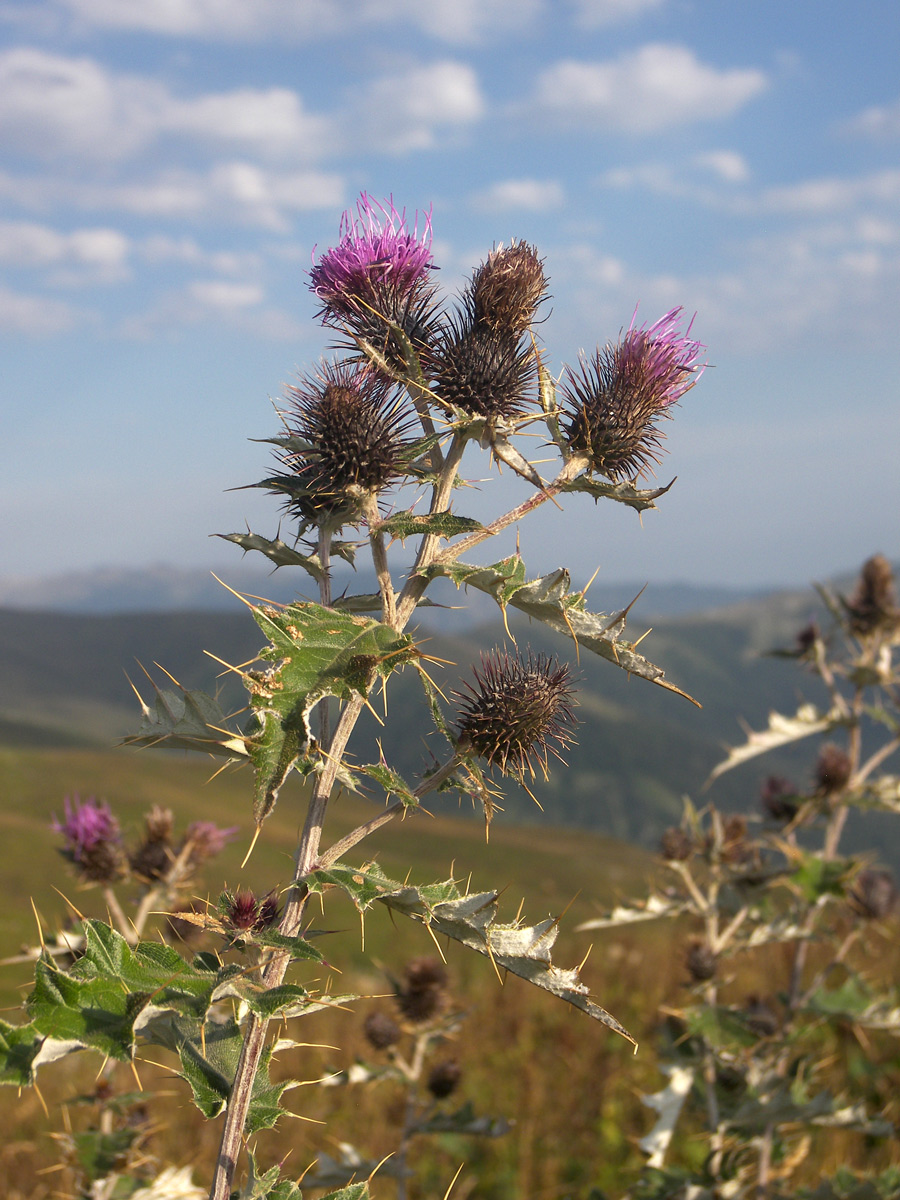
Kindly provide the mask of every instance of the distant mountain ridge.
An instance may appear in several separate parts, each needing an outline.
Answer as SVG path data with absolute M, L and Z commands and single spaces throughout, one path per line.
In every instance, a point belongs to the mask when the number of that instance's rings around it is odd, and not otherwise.
M 192 611 L 235 612 L 235 601 L 228 588 L 281 603 L 294 601 L 307 582 L 309 598 L 313 598 L 314 583 L 295 572 L 270 570 L 238 560 L 207 571 L 159 564 L 144 568 L 107 568 L 28 577 L 0 577 L 0 607 L 33 611 L 49 611 L 83 614 Z M 671 617 L 712 610 L 766 595 L 766 591 L 720 585 L 695 585 L 685 582 L 650 583 L 645 582 L 596 582 L 591 588 L 591 606 L 604 612 L 623 608 L 645 588 L 633 611 L 643 617 Z M 334 570 L 336 592 L 349 585 L 353 591 L 377 590 L 367 571 L 354 572 L 341 563 Z M 466 602 L 471 611 L 470 624 L 489 618 L 493 602 L 472 592 Z M 446 587 L 440 599 L 450 605 L 458 604 L 452 586 Z M 421 617 L 433 625 L 424 609 Z

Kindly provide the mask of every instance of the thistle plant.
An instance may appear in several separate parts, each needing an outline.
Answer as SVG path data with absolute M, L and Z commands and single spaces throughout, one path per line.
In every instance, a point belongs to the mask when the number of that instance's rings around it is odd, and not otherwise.
M 900 998 L 880 962 L 896 938 L 897 891 L 891 872 L 867 855 L 842 851 L 846 823 L 853 813 L 900 814 L 900 779 L 885 768 L 900 747 L 900 618 L 889 564 L 878 555 L 867 562 L 850 596 L 819 589 L 831 627 L 807 626 L 781 655 L 794 661 L 818 681 L 827 701 L 823 708 L 804 703 L 794 715 L 771 714 L 768 730 L 753 733 L 713 772 L 713 778 L 758 756 L 815 735 L 822 740 L 803 779 L 772 775 L 763 784 L 757 810 L 745 816 L 686 806 L 684 822 L 664 835 L 660 849 L 669 879 L 643 902 L 624 906 L 582 926 L 592 930 L 669 917 L 693 926 L 683 941 L 682 996 L 666 1013 L 665 1087 L 646 1100 L 660 1118 L 640 1144 L 648 1156 L 648 1174 L 630 1194 L 646 1200 L 670 1197 L 837 1200 L 880 1200 L 900 1194 L 900 1173 L 876 1147 L 895 1139 L 896 1040 L 900 1033 Z M 839 1135 L 865 1147 L 856 1158 L 878 1169 L 854 1174 L 846 1165 L 831 1177 L 809 1176 L 807 1161 L 821 1159 L 826 1140 Z M 691 1170 L 676 1153 L 702 1122 L 703 1168 Z
M 281 430 L 270 437 L 275 467 L 255 486 L 279 498 L 283 537 L 234 532 L 223 537 L 317 587 L 318 597 L 281 606 L 244 599 L 264 638 L 256 663 L 231 667 L 248 691 L 247 714 L 228 717 L 212 696 L 167 686 L 158 689 L 131 744 L 197 750 L 253 770 L 251 850 L 291 774 L 306 782 L 304 811 L 291 884 L 276 895 L 250 896 L 244 888 L 225 893 L 204 912 L 177 915 L 225 940 L 225 949 L 184 958 L 173 948 L 85 919 L 85 953 L 67 971 L 42 954 L 25 1026 L 4 1026 L 7 1082 L 30 1083 L 39 1065 L 83 1046 L 127 1062 L 146 1042 L 174 1053 L 203 1115 L 222 1118 L 221 1151 L 209 1168 L 210 1200 L 299 1197 L 298 1187 L 273 1167 L 260 1173 L 249 1140 L 279 1120 L 285 1087 L 268 1076 L 273 1052 L 301 1054 L 290 1036 L 271 1037 L 272 1027 L 352 998 L 324 992 L 302 974 L 324 961 L 313 898 L 345 892 L 361 912 L 382 905 L 486 956 L 494 965 L 551 992 L 628 1039 L 628 1032 L 590 996 L 578 972 L 551 963 L 557 920 L 501 922 L 498 891 L 470 894 L 451 879 L 430 884 L 391 881 L 374 862 L 351 865 L 346 858 L 374 831 L 452 793 L 469 798 L 489 819 L 504 779 L 525 787 L 563 756 L 577 733 L 575 679 L 565 663 L 514 644 L 495 650 L 449 700 L 412 622 L 435 580 L 482 591 L 496 600 L 505 622 L 510 609 L 557 630 L 574 652 L 598 654 L 617 668 L 683 696 L 626 634 L 627 605 L 613 614 L 592 613 L 565 568 L 531 578 L 519 553 L 485 564 L 469 556 L 545 504 L 578 493 L 645 512 L 669 489 L 640 484 L 663 450 L 662 419 L 699 379 L 703 350 L 677 308 L 647 327 L 635 325 L 554 383 L 540 335 L 549 283 L 538 251 L 520 240 L 493 247 L 454 301 L 440 295 L 435 281 L 430 216 L 413 217 L 363 195 L 341 223 L 338 244 L 318 256 L 309 275 L 322 323 L 335 339 L 338 358 L 324 360 L 287 390 Z M 389 761 L 359 762 L 350 742 L 358 721 L 402 669 L 421 680 L 423 710 L 445 750 L 417 779 L 404 779 Z M 480 450 L 528 482 L 528 498 L 484 524 L 457 510 L 465 458 Z M 156 813 L 130 866 L 158 890 L 169 887 L 186 850 L 172 851 L 166 817 Z M 329 846 L 323 840 L 323 820 L 343 788 L 385 799 L 371 818 Z M 378 591 L 333 594 L 335 560 L 351 564 L 368 552 Z M 556 464 L 546 479 L 525 450 L 541 430 Z M 93 851 L 86 817 L 69 851 L 82 871 Z M 368 1188 L 349 1171 L 336 1196 L 362 1197 Z M 432 1078 L 432 1095 L 449 1088 L 451 1069 Z M 396 544 L 413 543 L 413 564 L 397 559 Z M 112 858 L 116 830 L 108 823 L 106 839 Z M 245 1148 L 243 1184 L 235 1176 Z

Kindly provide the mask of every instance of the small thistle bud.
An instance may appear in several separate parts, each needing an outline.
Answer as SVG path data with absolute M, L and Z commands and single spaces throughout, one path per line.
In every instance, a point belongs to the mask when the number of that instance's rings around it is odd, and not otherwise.
M 851 776 L 851 762 L 846 752 L 833 743 L 827 743 L 821 747 L 814 774 L 818 794 L 828 797 L 833 796 L 844 790 Z
M 814 648 L 816 644 L 821 638 L 821 634 L 817 622 L 813 619 L 797 633 L 795 641 L 796 653 L 798 657 L 803 657 L 809 654 Z
M 875 555 L 863 565 L 854 593 L 844 604 L 854 633 L 865 636 L 885 625 L 896 624 L 900 619 L 900 610 L 897 605 L 893 573 L 888 560 L 882 555 Z
M 883 919 L 892 913 L 897 905 L 898 893 L 891 872 L 885 869 L 866 869 L 859 873 L 849 898 L 852 906 L 859 915 L 869 919 Z
M 148 881 L 159 880 L 167 874 L 174 860 L 174 853 L 170 838 L 174 822 L 172 811 L 155 805 L 145 816 L 145 827 L 143 839 L 130 855 L 130 865 L 135 874 Z
M 474 322 L 469 313 L 447 322 L 433 349 L 430 364 L 433 394 L 438 402 L 454 407 L 474 416 L 497 420 L 509 420 L 522 414 L 532 402 L 537 371 L 533 347 L 522 344 L 517 336 L 504 329 L 498 329 Z
M 287 388 L 291 407 L 284 417 L 287 434 L 306 445 L 302 452 L 283 448 L 278 457 L 285 471 L 265 481 L 272 491 L 286 496 L 286 507 L 307 524 L 320 524 L 324 519 L 347 520 L 356 514 L 358 501 L 349 494 L 352 488 L 377 493 L 403 474 L 403 453 L 408 443 L 404 436 L 410 428 L 410 415 L 403 407 L 393 384 L 368 369 L 359 369 L 348 363 L 324 364 L 317 376 L 305 378 L 299 386 Z
M 454 1091 L 458 1085 L 462 1074 L 460 1066 L 456 1060 L 447 1060 L 433 1066 L 428 1076 L 427 1085 L 428 1089 L 436 1099 L 444 1099 Z
M 715 977 L 717 966 L 717 956 L 706 941 L 695 940 L 689 945 L 685 961 L 693 982 L 705 982 Z
M 111 882 L 125 873 L 126 861 L 122 845 L 119 824 L 106 803 L 99 803 L 92 796 L 83 802 L 76 794 L 73 803 L 68 796 L 64 798 L 65 820 L 61 823 L 54 818 L 52 824 L 53 829 L 64 836 L 65 844 L 61 852 L 78 870 L 83 879 L 88 882 L 105 883 Z
M 704 346 L 689 339 L 690 325 L 684 335 L 676 329 L 683 309 L 675 308 L 650 327 L 635 328 L 633 324 L 619 344 L 598 349 L 590 360 L 582 357 L 577 371 L 566 367 L 561 385 L 564 432 L 573 453 L 588 458 L 590 469 L 615 481 L 640 477 L 659 457 L 661 433 L 654 422 L 660 416 L 670 416 L 669 409 L 693 386 L 703 369 L 697 362 Z
M 475 324 L 510 334 L 517 339 L 531 326 L 540 303 L 546 298 L 547 281 L 543 268 L 543 263 L 534 247 L 514 239 L 508 247 L 499 246 L 490 253 L 485 261 L 475 272 L 466 290 L 465 301 Z
M 475 684 L 464 684 L 468 694 L 454 693 L 461 705 L 457 734 L 460 750 L 471 750 L 493 767 L 522 781 L 527 772 L 533 779 L 535 759 L 546 778 L 548 771 L 548 757 L 551 753 L 561 759 L 560 752 L 573 742 L 575 720 L 572 710 L 568 667 L 529 650 L 527 660 L 498 651 L 482 659 L 481 670 L 473 669 Z
M 442 963 L 436 958 L 426 956 L 411 961 L 406 967 L 404 981 L 397 993 L 397 1003 L 402 1013 L 408 1020 L 418 1023 L 428 1021 L 440 1011 L 444 1002 L 444 995 L 447 984 L 447 973 Z
M 225 923 L 236 931 L 250 931 L 259 932 L 274 925 L 278 918 L 279 912 L 276 898 L 272 892 L 260 900 L 250 891 L 239 891 L 233 895 L 226 894 L 220 904 Z
M 377 1050 L 384 1050 L 395 1044 L 400 1038 L 401 1032 L 399 1027 L 392 1017 L 385 1013 L 379 1011 L 375 1011 L 368 1014 L 364 1023 L 364 1033 L 370 1044 Z
M 663 834 L 660 845 L 660 852 L 667 861 L 685 861 L 690 858 L 694 851 L 694 842 L 684 830 L 678 827 L 670 827 Z
M 772 819 L 781 823 L 789 823 L 797 814 L 799 807 L 799 800 L 796 787 L 788 780 L 778 776 L 770 776 L 765 780 L 760 793 L 760 804 L 766 814 Z

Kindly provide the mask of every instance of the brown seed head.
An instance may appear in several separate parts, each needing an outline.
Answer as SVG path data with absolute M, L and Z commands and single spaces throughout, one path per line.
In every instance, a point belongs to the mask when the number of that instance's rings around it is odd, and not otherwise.
M 377 1050 L 384 1050 L 395 1044 L 401 1036 L 401 1031 L 395 1020 L 388 1014 L 379 1011 L 375 1011 L 368 1014 L 364 1023 L 364 1033 L 370 1044 Z
M 705 982 L 715 977 L 717 966 L 717 957 L 707 942 L 695 939 L 689 946 L 686 955 L 686 964 L 694 982 Z
M 427 1082 L 428 1089 L 436 1099 L 443 1099 L 450 1095 L 457 1087 L 461 1077 L 461 1068 L 456 1060 L 447 1060 L 434 1065 L 429 1074 Z
M 447 975 L 446 970 L 440 960 L 428 955 L 411 961 L 406 968 L 403 982 L 397 994 L 397 1003 L 404 1016 L 411 1021 L 418 1023 L 428 1021 L 438 1013 L 444 1004 Z
M 897 623 L 900 618 L 896 597 L 893 573 L 889 562 L 882 554 L 869 558 L 863 566 L 854 592 L 845 605 L 853 631 L 863 637 L 883 626 Z
M 885 869 L 866 869 L 859 873 L 849 898 L 851 904 L 857 913 L 866 918 L 873 919 L 883 919 L 892 913 L 897 905 L 898 893 L 891 872 Z
M 660 852 L 667 861 L 685 861 L 690 858 L 694 851 L 694 842 L 684 830 L 678 827 L 670 827 L 662 835 L 660 846 Z
M 815 781 L 818 793 L 828 797 L 833 796 L 843 791 L 849 781 L 851 773 L 851 763 L 849 757 L 845 751 L 833 743 L 827 743 L 821 747 L 815 768 Z
M 508 247 L 501 246 L 491 251 L 486 260 L 474 273 L 466 292 L 465 301 L 475 323 L 484 325 L 493 330 L 507 332 L 517 338 L 523 334 L 533 322 L 538 306 L 546 297 L 547 281 L 541 260 L 535 248 L 524 242 L 512 240 Z

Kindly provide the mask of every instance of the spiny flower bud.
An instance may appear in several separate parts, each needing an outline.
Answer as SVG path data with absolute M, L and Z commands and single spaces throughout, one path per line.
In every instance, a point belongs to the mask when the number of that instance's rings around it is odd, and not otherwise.
M 166 875 L 174 860 L 174 854 L 170 839 L 173 826 L 173 814 L 170 810 L 155 806 L 145 816 L 145 830 L 143 839 L 130 856 L 130 864 L 133 871 L 142 878 L 149 881 L 161 879 Z
M 73 804 L 68 796 L 64 798 L 65 820 L 61 823 L 54 818 L 52 824 L 54 831 L 64 834 L 65 844 L 61 854 L 77 867 L 83 878 L 88 882 L 108 883 L 125 873 L 126 863 L 121 843 L 120 828 L 108 805 L 90 797 L 83 802 L 76 794 Z
M 546 298 L 547 282 L 542 262 L 535 248 L 524 242 L 513 239 L 508 247 L 500 246 L 491 251 L 486 260 L 475 272 L 466 290 L 465 302 L 474 323 L 496 331 L 507 332 L 517 339 L 532 325 L 538 305 Z
M 462 1074 L 461 1069 L 457 1061 L 452 1059 L 433 1065 L 427 1080 L 427 1088 L 436 1099 L 443 1099 L 450 1095 L 458 1085 Z
M 760 793 L 760 803 L 766 814 L 776 821 L 786 823 L 792 821 L 798 812 L 799 800 L 796 787 L 787 779 L 777 776 L 770 776 L 765 780 Z
M 448 321 L 433 349 L 429 366 L 433 395 L 439 403 L 458 408 L 473 416 L 507 420 L 523 413 L 531 401 L 536 377 L 536 363 L 533 347 L 522 344 L 517 336 L 502 328 L 494 328 L 473 321 L 469 313 Z
M 759 996 L 751 995 L 747 1000 L 743 1012 L 743 1017 L 746 1024 L 757 1036 L 762 1037 L 772 1036 L 777 1032 L 780 1024 L 779 1018 L 772 1006 Z
M 254 931 L 258 932 L 275 924 L 279 914 L 277 902 L 273 894 L 258 900 L 253 893 L 248 891 L 238 891 L 236 894 L 223 896 L 224 922 L 236 931 Z
M 384 206 L 363 193 L 357 203 L 355 217 L 350 209 L 341 216 L 339 245 L 328 250 L 310 270 L 310 286 L 323 305 L 318 315 L 328 325 L 345 327 L 383 353 L 392 367 L 402 373 L 406 366 L 401 348 L 394 344 L 388 324 L 400 327 L 415 347 L 425 343 L 434 317 L 434 288 L 429 279 L 434 266 L 431 249 L 431 221 L 428 213 L 422 217 L 423 231 L 419 234 L 419 216 L 416 212 L 412 232 L 408 228 L 405 210 L 398 211 L 391 200 Z
M 303 450 L 283 449 L 279 456 L 285 472 L 265 481 L 272 491 L 287 495 L 286 505 L 305 523 L 320 523 L 325 519 L 351 519 L 359 501 L 348 494 L 349 488 L 378 493 L 403 472 L 404 436 L 410 428 L 410 416 L 399 400 L 395 387 L 387 380 L 368 369 L 360 369 L 349 363 L 325 364 L 317 376 L 305 378 L 299 386 L 287 388 L 291 407 L 284 417 L 287 434 L 302 444 Z
M 851 775 L 851 762 L 846 752 L 833 743 L 826 743 L 820 750 L 814 773 L 817 790 L 821 795 L 832 796 L 839 793 L 846 787 Z
M 853 596 L 844 602 L 853 631 L 863 637 L 884 625 L 895 624 L 900 620 L 900 610 L 897 606 L 893 574 L 888 560 L 882 555 L 875 555 L 863 565 Z
M 526 772 L 534 779 L 534 759 L 546 778 L 550 753 L 561 759 L 560 751 L 573 742 L 575 721 L 571 705 L 572 690 L 569 684 L 569 668 L 541 654 L 535 655 L 529 650 L 527 660 L 500 650 L 482 658 L 481 669 L 473 668 L 475 684 L 464 683 L 467 693 L 454 693 L 461 705 L 457 733 L 460 749 L 469 749 L 502 772 L 523 780 Z
M 685 960 L 688 969 L 694 982 L 705 982 L 715 977 L 717 966 L 717 956 L 706 941 L 695 940 L 689 945 Z
M 436 958 L 426 956 L 412 960 L 406 967 L 404 981 L 397 991 L 397 1003 L 403 1015 L 408 1019 L 417 1023 L 427 1021 L 437 1014 L 444 1002 L 444 994 L 447 984 L 447 973 L 442 963 Z
M 566 367 L 561 387 L 564 431 L 573 453 L 588 458 L 591 469 L 614 481 L 636 478 L 659 459 L 661 433 L 654 423 L 693 386 L 703 369 L 697 363 L 704 346 L 689 338 L 690 327 L 682 334 L 677 327 L 683 309 L 675 308 L 650 327 L 630 328 L 618 344 L 599 348 L 590 359 L 581 358 L 578 370 Z
M 891 914 L 897 905 L 898 893 L 891 872 L 885 869 L 866 869 L 859 873 L 849 898 L 853 907 L 861 916 L 871 919 L 881 919 Z
M 690 858 L 694 850 L 694 842 L 683 829 L 676 827 L 670 827 L 662 835 L 660 846 L 660 852 L 667 861 L 685 861 Z
M 391 1016 L 378 1010 L 368 1014 L 364 1023 L 364 1033 L 370 1044 L 377 1050 L 384 1050 L 395 1044 L 401 1036 L 400 1028 Z

